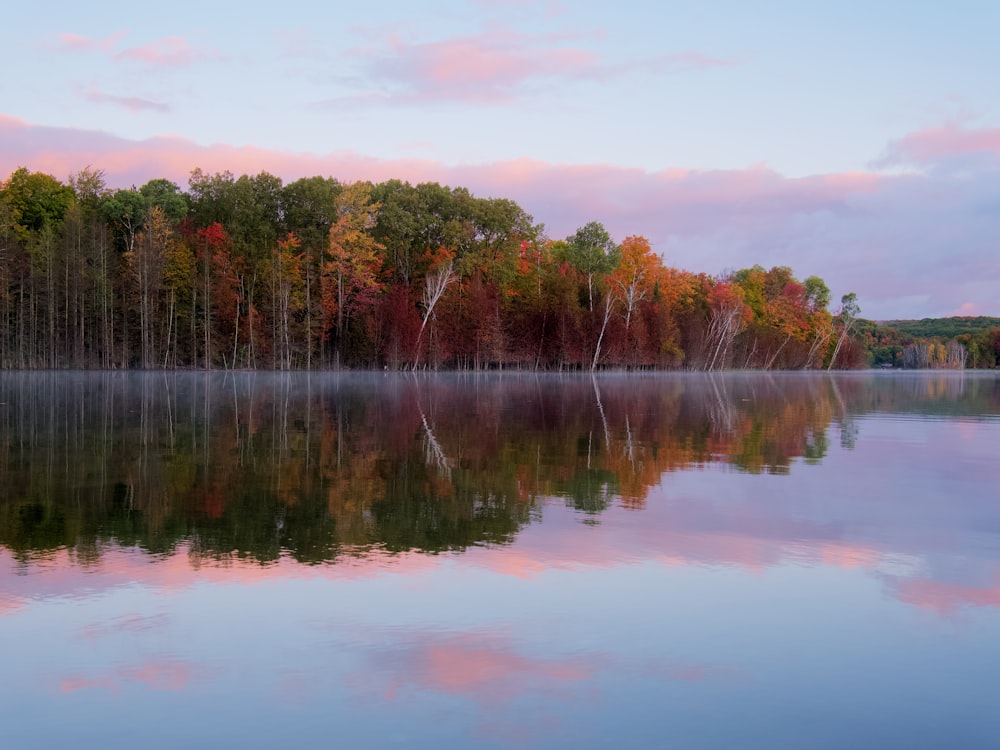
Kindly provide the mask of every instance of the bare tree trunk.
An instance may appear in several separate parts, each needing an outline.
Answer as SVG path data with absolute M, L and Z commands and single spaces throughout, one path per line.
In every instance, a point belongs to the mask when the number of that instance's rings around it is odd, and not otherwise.
M 791 333 L 786 338 L 771 357 L 765 365 L 764 370 L 770 370 L 777 358 L 780 353 L 784 348 L 791 338 Z
M 168 326 L 166 338 L 164 361 L 163 362 L 163 368 L 167 369 L 171 348 L 171 335 L 173 330 L 174 316 L 175 293 L 173 289 L 171 290 L 168 318 Z
M 851 326 L 848 322 L 843 328 L 835 346 L 834 351 L 827 369 L 832 370 L 842 346 L 848 335 Z
M 605 298 L 605 305 L 602 324 L 599 336 L 596 344 L 595 351 L 591 366 L 591 371 L 594 371 L 600 356 L 601 348 L 604 334 L 608 323 L 610 319 L 615 299 L 614 295 L 609 290 Z
M 803 367 L 804 370 L 811 369 L 814 358 L 821 347 L 826 344 L 829 339 L 829 333 L 825 333 L 821 335 L 817 334 L 809 350 L 806 361 Z
M 423 296 L 425 310 L 415 346 L 413 369 L 417 369 L 420 353 L 420 345 L 423 333 L 428 321 L 433 313 L 434 308 L 448 286 L 456 279 L 453 269 L 453 263 L 450 259 L 445 265 L 432 274 L 428 274 L 425 280 L 426 284 Z
M 718 363 L 724 362 L 729 349 L 735 336 L 738 332 L 738 324 L 739 311 L 735 309 L 721 310 L 714 314 L 709 327 L 708 337 L 709 345 L 717 339 L 714 351 L 710 360 L 706 363 L 705 370 L 713 371 Z
M 312 370 L 312 308 L 311 293 L 312 281 L 310 252 L 307 249 L 306 258 L 306 287 L 305 291 L 306 295 L 306 364 L 307 370 Z

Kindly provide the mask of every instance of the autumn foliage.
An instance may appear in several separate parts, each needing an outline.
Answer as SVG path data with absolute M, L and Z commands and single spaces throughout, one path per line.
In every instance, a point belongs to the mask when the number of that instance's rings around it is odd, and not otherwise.
M 64 185 L 52 177 L 20 169 L 0 187 L 0 363 L 1 367 L 310 369 L 336 367 L 391 369 L 803 369 L 859 365 L 852 321 L 828 311 L 829 291 L 817 276 L 799 281 L 787 267 L 754 267 L 719 276 L 672 268 L 641 234 L 616 242 L 599 222 L 591 221 L 564 239 L 552 238 L 513 200 L 476 198 L 468 190 L 431 184 L 344 182 L 310 177 L 285 185 L 276 176 L 192 173 L 186 193 L 168 180 L 154 180 L 138 189 L 108 191 L 100 172 L 84 170 Z

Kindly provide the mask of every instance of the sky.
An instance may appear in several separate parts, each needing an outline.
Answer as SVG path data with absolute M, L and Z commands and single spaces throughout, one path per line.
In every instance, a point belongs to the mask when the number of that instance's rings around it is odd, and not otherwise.
M 0 180 L 22 165 L 64 180 L 86 166 L 103 170 L 109 187 L 127 187 L 165 176 L 185 188 L 190 171 L 276 174 L 286 182 L 319 174 L 345 181 L 398 179 L 466 187 L 477 196 L 515 199 L 556 240 L 595 220 L 604 224 L 616 240 L 642 234 L 670 266 L 715 275 L 757 264 L 790 266 L 799 278 L 817 274 L 829 284 L 834 300 L 855 291 L 864 317 L 878 320 L 966 315 L 1000 315 L 1000 99 L 998 92 L 1000 4 L 992 0 L 806 3 L 732 0 L 699 2 L 442 0 L 438 2 L 319 3 L 290 0 L 274 5 L 177 0 L 169 5 L 108 1 L 96 7 L 59 0 L 41 6 L 20 2 L 5 10 L 0 34 Z

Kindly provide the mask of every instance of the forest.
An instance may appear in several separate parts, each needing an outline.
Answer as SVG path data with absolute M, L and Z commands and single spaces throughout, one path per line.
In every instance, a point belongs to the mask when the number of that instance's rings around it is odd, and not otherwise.
M 881 323 L 864 320 L 856 321 L 855 330 L 859 340 L 864 346 L 870 366 L 882 368 L 927 369 L 992 369 L 1000 366 L 1000 318 L 980 316 L 976 317 L 953 317 L 933 319 L 889 321 Z
M 855 294 L 847 294 L 832 312 L 829 287 L 815 275 L 800 281 L 790 268 L 755 266 L 718 275 L 671 268 L 638 233 L 615 242 L 599 221 L 589 222 L 564 239 L 555 239 L 512 199 L 476 197 L 465 188 L 397 181 L 343 183 L 333 178 L 309 177 L 285 184 L 276 175 L 191 172 L 186 191 L 167 179 L 154 179 L 137 188 L 109 189 L 102 171 L 87 168 L 63 180 L 19 167 L 0 186 L 0 368 L 9 369 L 515 369 L 560 370 L 635 369 L 841 369 L 881 365 L 874 349 L 896 345 L 890 366 L 909 364 L 902 351 L 919 340 L 889 342 L 873 328 L 866 334 Z M 986 340 L 970 359 L 968 341 L 951 340 L 921 359 L 924 366 L 995 366 L 999 350 Z

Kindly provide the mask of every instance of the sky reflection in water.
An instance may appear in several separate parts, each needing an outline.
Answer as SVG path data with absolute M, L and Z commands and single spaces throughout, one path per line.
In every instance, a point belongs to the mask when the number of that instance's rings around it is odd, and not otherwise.
M 0 375 L 4 491 L 0 505 L 0 720 L 11 748 L 119 745 L 284 747 L 294 742 L 353 747 L 968 747 L 989 745 L 1000 729 L 993 689 L 1000 660 L 1000 513 L 994 485 L 1000 463 L 1000 379 L 987 375 L 536 377 L 229 375 L 34 375 Z

